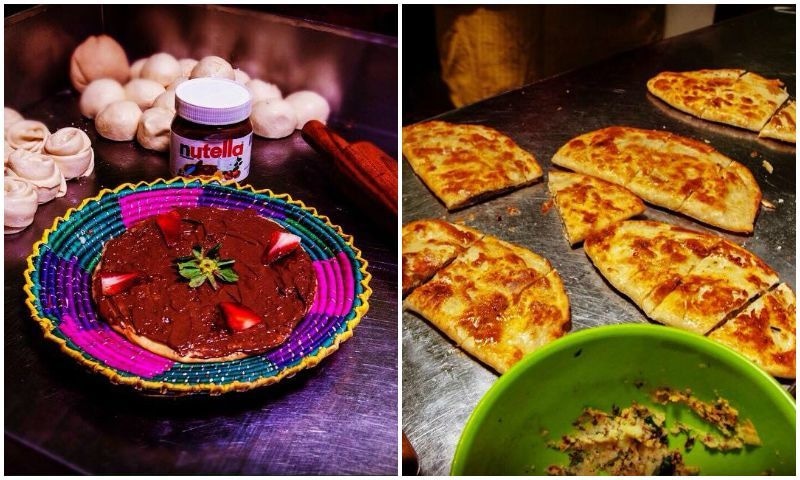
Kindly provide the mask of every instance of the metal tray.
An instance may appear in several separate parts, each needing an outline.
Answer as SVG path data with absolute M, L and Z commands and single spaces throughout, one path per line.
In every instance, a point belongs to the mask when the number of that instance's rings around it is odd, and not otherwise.
M 696 119 L 670 108 L 646 92 L 646 80 L 663 70 L 740 67 L 786 82 L 789 93 L 795 98 L 795 14 L 768 11 L 737 19 L 619 55 L 586 68 L 563 74 L 440 116 L 443 120 L 487 125 L 511 136 L 518 144 L 535 155 L 545 171 L 549 170 L 551 157 L 559 147 L 578 134 L 615 124 L 672 131 L 678 134 L 707 141 L 719 151 L 746 165 L 757 179 L 765 198 L 777 206 L 774 211 L 761 209 L 752 236 L 730 234 L 649 205 L 643 217 L 715 233 L 742 245 L 765 260 L 794 290 L 795 286 L 796 238 L 795 145 L 760 139 L 753 133 Z M 614 323 L 644 323 L 648 320 L 634 304 L 613 289 L 594 268 L 580 246 L 570 248 L 556 210 L 543 211 L 543 204 L 549 199 L 545 179 L 537 184 L 459 211 L 449 213 L 414 174 L 407 162 L 403 162 L 403 223 L 420 218 L 441 218 L 466 224 L 503 239 L 529 248 L 549 259 L 562 276 L 571 304 L 573 331 Z M 424 320 L 408 311 L 403 313 L 402 408 L 403 428 L 418 453 L 422 474 L 447 474 L 464 424 L 474 407 L 498 375 L 466 354 Z M 771 174 L 761 164 L 766 159 L 775 169 Z

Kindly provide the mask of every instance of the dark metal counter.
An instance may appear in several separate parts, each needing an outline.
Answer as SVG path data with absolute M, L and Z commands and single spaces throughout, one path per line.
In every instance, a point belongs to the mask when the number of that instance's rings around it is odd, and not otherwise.
M 99 190 L 125 183 L 169 177 L 167 155 L 144 150 L 133 142 L 116 143 L 99 138 L 91 122 L 80 118 L 77 93 L 63 87 L 67 70 L 50 71 L 56 88 L 40 100 L 30 94 L 40 88 L 35 72 L 9 76 L 14 66 L 31 60 L 15 57 L 13 45 L 26 45 L 24 36 L 56 27 L 66 45 L 53 45 L 51 51 L 67 51 L 99 28 L 86 28 L 93 18 L 105 18 L 102 30 L 120 39 L 132 58 L 161 49 L 171 51 L 169 42 L 156 43 L 157 30 L 148 30 L 134 45 L 136 27 L 152 18 L 178 29 L 161 32 L 171 36 L 191 27 L 191 20 L 202 21 L 204 48 L 213 50 L 213 40 L 228 39 L 241 50 L 246 43 L 228 27 L 243 24 L 239 35 L 272 33 L 270 53 L 277 55 L 282 41 L 298 49 L 297 65 L 281 64 L 285 72 L 275 81 L 290 91 L 299 87 L 304 61 L 330 73 L 331 86 L 339 95 L 331 125 L 348 140 L 369 139 L 396 155 L 396 85 L 397 53 L 395 40 L 262 15 L 199 7 L 101 7 L 59 7 L 47 6 L 24 18 L 6 19 L 6 104 L 19 109 L 26 117 L 43 121 L 52 129 L 74 125 L 88 132 L 96 152 L 96 172 L 88 178 L 68 182 L 67 196 L 40 206 L 31 228 L 5 239 L 5 407 L 6 473 L 41 472 L 47 462 L 74 473 L 117 474 L 393 474 L 397 472 L 397 244 L 394 235 L 384 233 L 342 198 L 323 160 L 296 134 L 280 141 L 255 140 L 251 173 L 244 183 L 290 195 L 315 208 L 350 235 L 369 263 L 373 293 L 369 310 L 348 341 L 318 366 L 269 387 L 215 397 L 160 398 L 141 395 L 129 388 L 111 385 L 104 377 L 86 371 L 45 339 L 23 302 L 23 266 L 33 244 L 57 217 Z M 176 55 L 200 54 L 179 44 Z M 342 71 L 326 68 L 345 58 Z M 250 60 L 267 60 L 263 51 L 256 51 Z M 211 35 L 216 24 L 225 27 L 223 35 Z M 311 59 L 304 41 L 316 45 Z M 84 20 L 72 29 L 68 23 L 78 17 Z M 218 54 L 237 56 L 235 49 Z M 63 66 L 63 58 L 50 63 Z
M 768 10 L 615 56 L 597 64 L 542 81 L 440 116 L 444 120 L 488 125 L 509 135 L 523 148 L 533 153 L 546 171 L 551 167 L 550 159 L 559 147 L 579 134 L 614 124 L 665 130 L 706 141 L 726 155 L 746 165 L 752 171 L 765 197 L 777 207 L 774 211 L 762 209 L 757 218 L 752 236 L 732 235 L 649 205 L 644 217 L 716 233 L 741 245 L 763 258 L 795 290 L 796 267 L 796 165 L 794 145 L 758 139 L 755 133 L 702 121 L 669 108 L 646 92 L 646 81 L 660 71 L 711 68 L 746 68 L 769 78 L 781 78 L 795 98 L 795 14 Z M 640 310 L 626 298 L 614 291 L 595 270 L 580 246 L 570 249 L 556 211 L 542 212 L 542 204 L 549 199 L 545 179 L 538 184 L 450 214 L 414 174 L 407 162 L 403 162 L 403 223 L 420 218 L 442 218 L 466 224 L 528 248 L 547 257 L 562 276 L 571 304 L 573 331 L 613 323 L 649 322 Z M 448 474 L 459 436 L 471 412 L 498 375 L 463 352 L 419 316 L 403 312 L 403 379 L 402 398 L 403 428 L 418 453 L 423 474 Z M 775 168 L 771 174 L 762 164 L 765 159 Z

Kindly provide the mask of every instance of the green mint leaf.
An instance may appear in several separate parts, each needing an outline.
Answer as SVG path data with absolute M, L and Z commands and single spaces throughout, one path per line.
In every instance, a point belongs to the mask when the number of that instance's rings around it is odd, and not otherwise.
M 179 275 L 187 279 L 192 279 L 196 277 L 202 273 L 197 269 L 185 269 L 183 270 L 179 270 Z
M 238 276 L 234 270 L 228 269 L 223 269 L 215 272 L 218 277 L 222 280 L 226 282 L 234 282 L 238 280 Z

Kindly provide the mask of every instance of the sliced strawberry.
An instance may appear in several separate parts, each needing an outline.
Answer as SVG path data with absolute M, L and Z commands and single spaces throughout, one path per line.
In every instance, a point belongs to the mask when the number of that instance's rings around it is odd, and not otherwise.
M 300 245 L 301 239 L 299 236 L 287 232 L 277 231 L 271 235 L 269 245 L 263 257 L 263 263 L 270 264 L 292 252 L 296 248 Z
M 105 272 L 99 274 L 101 285 L 101 290 L 104 295 L 115 295 L 123 292 L 129 289 L 139 278 L 140 274 L 136 272 L 128 273 L 109 273 Z
M 220 302 L 219 306 L 225 316 L 229 328 L 235 332 L 243 331 L 256 325 L 262 321 L 262 318 L 245 306 L 239 303 L 233 302 Z
M 161 231 L 167 245 L 173 245 L 179 238 L 181 230 L 181 218 L 179 213 L 175 210 L 170 210 L 170 211 L 157 215 L 155 220 Z

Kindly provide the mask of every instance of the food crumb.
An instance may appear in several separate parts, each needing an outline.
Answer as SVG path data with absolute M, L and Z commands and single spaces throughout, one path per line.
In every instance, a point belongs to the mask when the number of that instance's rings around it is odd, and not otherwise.
M 711 143 L 709 140 L 705 139 L 704 138 L 704 143 L 709 144 Z
M 517 208 L 513 206 L 510 206 L 506 208 L 508 214 L 512 216 L 517 216 L 520 214 L 520 210 Z
M 768 200 L 762 198 L 761 203 L 764 208 L 770 210 L 774 210 L 777 208 L 776 207 L 773 203 Z
M 766 160 L 762 160 L 762 165 L 768 172 L 768 173 L 772 174 L 774 170 L 772 165 Z
M 783 198 L 779 198 L 781 199 L 778 199 L 778 203 L 780 204 L 784 203 L 784 199 Z
M 548 200 L 543 203 L 541 207 L 541 213 L 544 214 L 548 213 L 552 207 L 553 203 L 553 201 L 552 200 Z
M 758 155 L 759 154 L 755 151 L 753 151 L 750 153 L 750 157 L 752 158 L 756 158 Z

